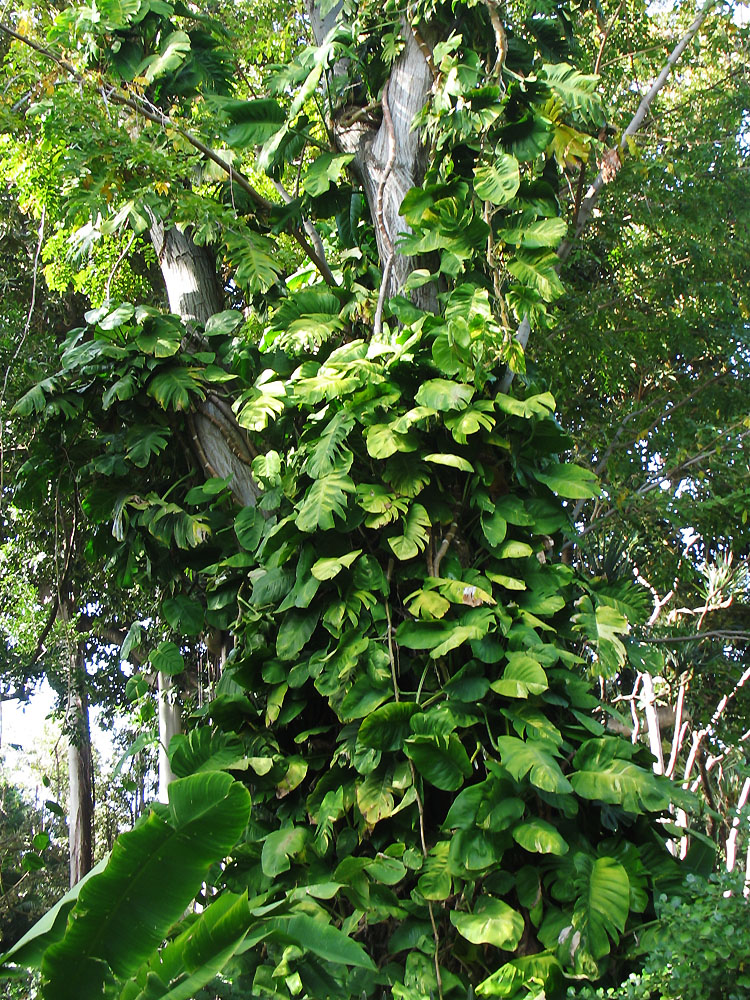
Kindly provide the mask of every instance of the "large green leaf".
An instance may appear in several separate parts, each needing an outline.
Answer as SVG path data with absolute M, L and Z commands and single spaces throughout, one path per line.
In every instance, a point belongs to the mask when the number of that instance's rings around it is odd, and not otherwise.
M 528 774 L 529 780 L 535 786 L 545 791 L 559 793 L 572 792 L 572 786 L 562 772 L 559 765 L 552 754 L 545 748 L 547 744 L 540 744 L 531 740 L 525 742 L 518 738 L 509 736 L 498 737 L 498 746 L 503 764 L 518 782 Z
M 402 521 L 403 534 L 389 538 L 388 543 L 393 552 L 399 560 L 408 560 L 413 558 L 425 549 L 429 535 L 430 519 L 426 510 L 421 504 L 413 503 Z
M 222 859 L 234 845 L 248 822 L 250 799 L 245 788 L 226 774 L 215 772 L 178 779 L 169 786 L 169 807 L 150 813 L 139 826 L 118 838 L 106 869 L 83 886 L 62 940 L 48 948 L 42 964 L 45 1000 L 79 1000 L 82 995 L 96 996 L 111 975 L 129 979 L 163 940 L 170 926 L 180 917 L 206 877 L 210 865 Z
M 240 896 L 233 893 L 225 893 L 212 901 L 205 911 L 182 932 L 139 969 L 135 977 L 127 983 L 118 1000 L 191 1000 L 201 988 L 212 980 L 238 950 L 252 925 L 257 922 L 248 904 L 247 892 Z
M 472 765 L 460 740 L 454 732 L 447 735 L 422 735 L 409 738 L 405 744 L 405 752 L 425 779 L 436 787 L 448 791 L 454 791 L 460 788 L 464 782 L 472 773 Z
M 234 147 L 245 147 L 263 144 L 280 130 L 286 119 L 286 114 L 276 100 L 269 98 L 263 98 L 249 101 L 222 100 L 220 106 L 234 124 L 223 134 L 228 145 Z
M 602 108 L 601 101 L 596 92 L 599 81 L 599 76 L 583 74 L 565 62 L 557 64 L 545 64 L 542 68 L 542 75 L 550 87 L 568 108 L 579 113 L 584 120 L 598 124 L 602 119 Z
M 317 919 L 303 914 L 286 917 L 271 918 L 267 923 L 293 943 L 304 950 L 310 951 L 326 961 L 371 970 L 375 969 L 374 963 L 361 946 L 340 930 L 321 919 Z
M 585 499 L 600 496 L 600 489 L 597 477 L 594 473 L 579 466 L 567 463 L 560 463 L 549 467 L 544 471 L 535 471 L 535 478 L 546 485 L 560 496 L 570 499 Z
M 561 935 L 561 952 L 570 947 L 574 961 L 579 948 L 589 954 L 596 960 L 610 953 L 610 939 L 617 941 L 624 930 L 629 911 L 630 899 L 630 887 L 627 872 L 621 864 L 611 857 L 601 857 L 594 860 L 589 855 L 578 854 L 575 859 L 576 872 L 575 883 L 578 895 L 572 918 L 572 932 L 567 936 Z M 576 931 L 580 936 L 580 943 L 576 945 Z
M 296 520 L 297 526 L 301 531 L 310 533 L 316 530 L 329 530 L 335 526 L 334 515 L 344 516 L 347 503 L 346 494 L 354 492 L 354 484 L 350 477 L 342 472 L 334 471 L 318 479 L 312 484 L 299 508 Z
M 473 944 L 490 944 L 507 951 L 513 951 L 518 945 L 524 930 L 524 921 L 522 916 L 501 900 L 490 896 L 482 896 L 471 914 L 454 910 L 450 911 L 450 920 L 461 935 Z
M 242 745 L 234 734 L 221 731 L 215 732 L 206 726 L 202 726 L 186 734 L 177 734 L 172 737 L 168 749 L 172 769 L 179 778 L 201 772 L 222 770 L 238 764 L 245 756 Z
M 556 828 L 550 823 L 541 819 L 530 819 L 515 826 L 512 831 L 513 839 L 522 847 L 528 851 L 545 854 L 563 855 L 568 852 L 569 846 Z
M 530 694 L 535 695 L 544 692 L 549 686 L 546 674 L 539 662 L 526 652 L 514 651 L 507 654 L 508 663 L 500 680 L 493 682 L 490 686 L 496 692 L 507 697 L 526 699 Z
M 309 831 L 303 827 L 285 827 L 271 833 L 264 840 L 261 857 L 261 865 L 265 875 L 272 877 L 290 869 L 290 858 L 300 853 L 303 849 L 309 837 Z
M 519 164 L 515 157 L 507 153 L 499 152 L 491 163 L 477 165 L 474 170 L 475 181 L 474 188 L 476 193 L 479 197 L 496 205 L 504 205 L 513 199 L 518 191 L 520 184 Z
M 359 742 L 374 749 L 390 751 L 400 749 L 411 730 L 410 725 L 412 717 L 422 709 L 413 702 L 405 702 L 392 702 L 379 708 L 369 714 L 362 722 L 358 736 Z
M 617 758 L 600 761 L 590 756 L 577 765 L 580 769 L 570 774 L 570 781 L 575 792 L 582 798 L 620 805 L 629 813 L 657 812 L 668 808 L 670 799 L 668 782 L 630 761 Z

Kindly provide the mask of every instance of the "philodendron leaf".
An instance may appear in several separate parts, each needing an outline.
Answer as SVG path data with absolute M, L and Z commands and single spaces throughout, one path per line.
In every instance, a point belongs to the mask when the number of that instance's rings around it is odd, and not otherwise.
M 404 742 L 411 732 L 410 725 L 412 717 L 422 709 L 413 702 L 391 702 L 370 713 L 361 724 L 358 736 L 359 742 L 365 746 L 375 749 L 389 751 L 400 749 Z
M 570 847 L 554 826 L 545 820 L 537 819 L 530 819 L 515 826 L 512 831 L 513 839 L 527 851 L 546 854 L 565 855 Z
M 528 774 L 530 783 L 545 791 L 559 793 L 572 792 L 572 786 L 561 770 L 559 765 L 550 752 L 532 741 L 526 742 L 516 737 L 503 736 L 498 738 L 498 747 L 500 751 L 502 763 L 511 774 L 516 781 L 520 781 Z
M 422 384 L 415 397 L 417 403 L 437 411 L 462 410 L 468 405 L 474 394 L 474 389 L 469 385 L 445 379 L 432 379 Z
M 548 689 L 548 682 L 546 674 L 541 665 L 531 656 L 525 652 L 514 651 L 507 654 L 508 663 L 501 679 L 492 683 L 491 687 L 496 693 L 513 698 L 527 698 L 530 694 L 535 695 L 543 692 Z
M 181 916 L 205 879 L 210 865 L 223 859 L 236 843 L 248 820 L 251 800 L 246 789 L 227 774 L 214 772 L 178 779 L 169 785 L 169 807 L 151 812 L 144 821 L 116 841 L 106 870 L 83 886 L 63 939 L 46 950 L 42 965 L 45 1000 L 79 1000 L 82 995 L 102 995 L 103 984 L 113 976 L 123 979 L 131 978 L 162 942 L 172 924 Z
M 264 840 L 261 858 L 261 864 L 264 874 L 271 877 L 290 869 L 290 858 L 298 854 L 304 848 L 309 835 L 307 830 L 303 827 L 285 827 L 269 834 Z
M 472 765 L 460 740 L 454 732 L 448 735 L 424 735 L 412 737 L 405 742 L 405 752 L 425 779 L 436 787 L 448 791 L 454 791 L 460 788 L 464 782 L 472 773 Z
M 325 558 L 318 559 L 313 565 L 311 571 L 313 577 L 320 581 L 332 579 L 338 575 L 343 568 L 349 568 L 356 559 L 361 553 L 362 549 L 356 549 L 342 556 Z
M 180 673 L 184 670 L 185 666 L 184 660 L 176 644 L 172 642 L 164 642 L 160 643 L 156 650 L 152 651 L 149 655 L 148 659 L 154 670 L 170 676 L 176 675 Z
M 220 731 L 216 732 L 206 726 L 202 726 L 186 734 L 177 734 L 171 739 L 168 749 L 168 753 L 173 771 L 179 777 L 202 772 L 223 770 L 242 761 L 245 755 L 242 745 L 234 734 Z
M 581 949 L 597 960 L 610 953 L 610 939 L 617 941 L 624 930 L 630 907 L 630 885 L 626 869 L 612 857 L 600 857 L 595 860 L 588 855 L 578 854 L 575 859 L 575 866 L 578 871 L 575 882 L 578 895 L 572 919 L 572 933 L 567 936 L 561 934 L 559 954 L 569 946 L 574 963 L 576 958 L 575 952 Z
M 491 164 L 480 164 L 475 167 L 474 172 L 475 179 L 474 188 L 477 196 L 496 205 L 504 205 L 513 199 L 518 191 L 520 184 L 519 164 L 515 157 L 507 153 L 499 152 Z
M 599 496 L 600 492 L 599 482 L 595 474 L 591 471 L 569 463 L 561 463 L 549 467 L 543 472 L 537 470 L 534 474 L 536 479 L 543 483 L 560 496 L 569 499 L 586 499 Z
M 518 945 L 524 930 L 524 921 L 521 915 L 501 900 L 485 895 L 477 904 L 473 913 L 451 912 L 450 917 L 451 922 L 462 936 L 474 944 L 490 944 L 507 951 L 514 951 Z

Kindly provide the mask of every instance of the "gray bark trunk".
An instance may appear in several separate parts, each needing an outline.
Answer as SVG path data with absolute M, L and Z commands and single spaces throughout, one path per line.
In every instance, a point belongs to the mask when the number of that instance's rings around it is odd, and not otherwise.
M 177 697 L 177 690 L 171 677 L 159 671 L 158 676 L 158 711 L 159 733 L 159 774 L 158 797 L 159 801 L 166 803 L 168 799 L 168 786 L 175 778 L 167 751 L 172 737 L 182 731 L 180 706 Z
M 422 182 L 427 163 L 427 153 L 418 130 L 412 129 L 412 121 L 427 101 L 432 85 L 432 72 L 410 26 L 404 21 L 402 27 L 406 41 L 405 47 L 395 63 L 383 92 L 383 120 L 378 129 L 361 120 L 345 126 L 345 116 L 333 122 L 334 138 L 339 149 L 354 156 L 352 165 L 361 181 L 374 224 L 378 250 L 387 286 L 384 294 L 391 296 L 400 292 L 412 271 L 427 262 L 417 257 L 403 255 L 397 248 L 398 236 L 410 230 L 398 211 L 408 190 Z M 307 7 L 315 40 L 320 44 L 338 17 L 338 8 L 321 21 L 314 2 Z M 423 308 L 436 309 L 435 287 L 429 284 L 413 292 L 413 300 Z M 333 69 L 335 75 L 346 69 L 342 63 Z
M 93 868 L 94 833 L 93 815 L 94 809 L 93 767 L 87 693 L 85 687 L 85 668 L 83 662 L 82 652 L 79 647 L 68 699 L 67 725 L 69 732 L 68 743 L 69 799 L 69 870 L 71 887 Z
M 187 323 L 195 322 L 205 324 L 209 317 L 222 310 L 224 302 L 223 290 L 218 279 L 215 260 L 207 248 L 196 245 L 189 236 L 175 228 L 166 229 L 156 220 L 151 227 L 151 236 L 165 284 L 171 311 L 177 314 Z M 244 506 L 254 506 L 259 492 L 251 472 L 252 450 L 244 430 L 238 425 L 230 406 L 217 395 L 209 395 L 206 400 L 196 405 L 188 420 L 191 442 L 204 473 L 210 477 L 231 478 L 230 487 L 237 500 Z

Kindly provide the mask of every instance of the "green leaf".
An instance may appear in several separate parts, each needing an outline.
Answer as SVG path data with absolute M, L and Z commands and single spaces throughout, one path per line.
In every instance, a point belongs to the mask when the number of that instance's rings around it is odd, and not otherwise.
M 117 839 L 106 869 L 83 886 L 63 939 L 46 950 L 42 966 L 45 996 L 51 1000 L 80 1000 L 83 982 L 91 997 L 98 994 L 111 973 L 123 979 L 132 977 L 140 966 L 162 942 L 172 924 L 180 917 L 206 877 L 210 865 L 223 859 L 236 843 L 249 818 L 250 798 L 245 788 L 228 775 L 214 772 L 178 779 L 169 785 L 169 806 L 158 813 L 152 811 L 140 825 Z
M 436 453 L 432 453 L 424 456 L 424 461 L 458 469 L 467 472 L 473 472 L 474 468 L 469 461 L 462 457 L 454 454 Z
M 269 98 L 262 98 L 249 101 L 222 99 L 220 103 L 221 110 L 226 114 L 234 124 L 224 133 L 224 139 L 230 147 L 241 148 L 263 144 L 278 132 L 286 122 L 286 114 L 276 100 Z
M 507 153 L 499 152 L 491 164 L 478 164 L 474 170 L 475 183 L 474 188 L 477 195 L 482 199 L 496 205 L 505 205 L 514 198 L 518 191 L 520 184 L 519 164 L 515 157 Z
M 507 654 L 508 663 L 500 680 L 494 682 L 490 685 L 493 691 L 506 697 L 526 699 L 529 694 L 536 695 L 546 691 L 549 686 L 546 674 L 541 665 L 531 656 L 525 652 L 512 651 Z
M 375 965 L 361 946 L 341 931 L 320 919 L 301 914 L 286 918 L 274 918 L 272 922 L 283 934 L 287 938 L 302 949 L 313 953 L 328 962 L 374 971 Z
M 191 369 L 176 366 L 163 370 L 153 376 L 148 384 L 147 393 L 159 403 L 164 410 L 171 408 L 177 411 L 187 410 L 190 406 L 192 398 L 205 399 L 205 393 L 195 375 Z
M 203 725 L 187 734 L 176 734 L 170 741 L 168 752 L 172 769 L 179 778 L 202 772 L 223 770 L 239 763 L 245 756 L 243 748 L 235 734 L 219 731 L 215 732 Z
M 193 636 L 197 635 L 202 631 L 204 624 L 204 611 L 201 602 L 185 595 L 179 595 L 165 599 L 162 603 L 161 611 L 171 628 L 185 635 Z
M 121 304 L 98 321 L 98 325 L 102 330 L 109 331 L 115 329 L 133 317 L 136 308 L 129 302 L 121 303 Z
M 361 553 L 362 549 L 356 549 L 342 556 L 318 559 L 313 565 L 311 571 L 314 578 L 321 581 L 333 579 L 340 573 L 343 568 L 349 568 Z
M 534 289 L 545 302 L 550 302 L 563 294 L 564 288 L 557 272 L 558 259 L 556 254 L 549 250 L 530 250 L 519 249 L 513 259 L 507 263 L 508 271 L 522 284 Z
M 415 399 L 418 404 L 439 411 L 462 410 L 469 404 L 474 394 L 474 390 L 470 385 L 440 378 L 429 380 L 422 384 L 416 394 Z
M 402 519 L 403 535 L 388 538 L 389 546 L 398 559 L 402 561 L 412 559 L 425 549 L 429 537 L 430 519 L 428 513 L 421 504 L 413 503 L 410 507 L 406 516 Z
M 513 951 L 517 948 L 524 930 L 524 922 L 522 916 L 501 900 L 488 896 L 481 896 L 472 913 L 465 913 L 454 910 L 450 911 L 450 920 L 461 935 L 473 944 L 489 944 L 507 951 Z
M 276 652 L 281 660 L 294 660 L 312 635 L 318 622 L 319 611 L 295 610 L 286 613 L 279 629 L 276 642 Z
M 599 82 L 599 76 L 583 74 L 565 62 L 557 64 L 544 64 L 542 68 L 542 76 L 554 92 L 569 109 L 579 113 L 583 119 L 594 124 L 600 124 L 603 114 L 602 104 L 596 92 Z
M 302 189 L 312 197 L 317 197 L 328 191 L 332 183 L 337 183 L 346 167 L 354 158 L 352 154 L 323 153 L 315 158 L 308 168 L 302 181 Z
M 286 827 L 268 834 L 264 840 L 261 856 L 261 865 L 264 874 L 270 878 L 290 869 L 290 859 L 300 853 L 304 848 L 309 837 L 309 832 L 303 827 Z
M 414 436 L 407 433 L 397 433 L 390 424 L 373 424 L 366 431 L 367 450 L 371 457 L 377 459 L 385 459 L 398 452 L 412 452 L 417 449 L 418 441 Z
M 158 455 L 166 449 L 170 439 L 169 432 L 166 428 L 138 425 L 129 431 L 126 440 L 126 458 L 138 468 L 145 468 L 149 463 L 152 457 Z
M 205 322 L 204 333 L 205 337 L 220 336 L 226 336 L 232 333 L 244 320 L 242 313 L 237 310 L 226 310 L 213 315 Z
M 176 644 L 172 642 L 162 641 L 155 650 L 150 653 L 148 659 L 154 670 L 170 676 L 178 675 L 184 671 L 185 667 L 184 659 Z
M 180 320 L 174 316 L 163 316 L 159 315 L 150 319 L 145 326 L 142 333 L 136 338 L 136 346 L 142 351 L 157 358 L 163 358 L 172 356 L 178 352 L 185 332 Z
M 489 544 L 494 547 L 498 546 L 504 541 L 507 531 L 507 522 L 497 509 L 489 516 L 482 515 L 481 521 L 482 531 Z
M 525 742 L 515 737 L 501 736 L 497 741 L 503 764 L 516 781 L 521 781 L 527 774 L 531 784 L 545 791 L 556 793 L 567 793 L 573 791 L 572 786 L 562 772 L 552 754 L 534 742 Z
M 382 751 L 391 751 L 400 749 L 411 731 L 410 724 L 412 717 L 422 709 L 412 702 L 405 702 L 401 701 L 387 704 L 370 713 L 361 724 L 358 735 L 359 742 L 365 746 Z
M 599 959 L 610 953 L 610 937 L 616 941 L 624 930 L 629 911 L 630 897 L 630 885 L 626 869 L 612 857 L 601 857 L 594 860 L 588 855 L 578 854 L 575 859 L 577 871 L 575 882 L 578 895 L 572 919 L 572 931 L 580 933 L 581 941 L 579 946 L 589 952 L 594 959 Z M 571 951 L 576 952 L 575 934 L 571 933 L 567 939 L 561 935 L 563 948 L 570 941 Z
M 355 418 L 348 410 L 339 410 L 333 416 L 317 439 L 305 464 L 305 470 L 310 477 L 316 479 L 328 474 L 341 466 L 344 462 L 346 450 L 344 442 L 355 425 Z
M 316 480 L 307 492 L 303 501 L 299 507 L 296 522 L 300 531 L 310 533 L 317 530 L 330 530 L 335 526 L 334 515 L 344 517 L 347 504 L 346 494 L 354 492 L 354 483 L 345 473 L 334 471 Z
M 527 851 L 545 854 L 551 854 L 560 856 L 566 854 L 570 848 L 568 844 L 552 824 L 542 819 L 530 819 L 519 824 L 513 828 L 512 835 L 514 840 Z
M 601 492 L 598 479 L 594 473 L 575 465 L 566 463 L 561 463 L 554 466 L 548 467 L 544 472 L 534 471 L 535 478 L 546 485 L 557 494 L 567 499 L 585 499 L 599 496 Z
M 407 739 L 403 750 L 413 762 L 424 778 L 436 787 L 446 791 L 454 791 L 460 788 L 464 782 L 472 773 L 472 765 L 460 740 L 454 732 L 448 735 L 416 736 Z
M 627 619 L 608 604 L 600 604 L 594 609 L 589 597 L 583 597 L 578 603 L 581 610 L 572 618 L 576 631 L 583 632 L 594 646 L 597 656 L 598 672 L 607 677 L 614 677 L 627 660 L 627 652 L 621 637 L 625 635 L 629 627 Z
M 589 741 L 585 746 L 590 748 L 586 754 L 579 752 L 573 763 L 578 769 L 570 775 L 570 781 L 575 793 L 583 798 L 619 805 L 626 811 L 634 814 L 663 811 L 669 804 L 669 783 L 630 761 L 619 759 L 603 759 L 590 752 L 591 743 L 599 745 L 600 741 Z
M 535 221 L 526 226 L 512 229 L 501 229 L 498 233 L 499 238 L 505 242 L 512 245 L 534 249 L 549 247 L 556 248 L 567 232 L 567 226 L 564 220 L 559 218 L 552 218 Z
M 149 963 L 142 966 L 120 995 L 120 1000 L 192 1000 L 201 988 L 214 979 L 240 947 L 253 923 L 258 923 L 248 904 L 246 891 L 242 896 L 226 891 L 212 902 L 183 932 L 173 939 L 153 957 Z M 140 984 L 145 982 L 146 986 L 141 991 Z
M 182 64 L 191 48 L 190 38 L 184 31 L 178 30 L 168 35 L 161 45 L 161 53 L 157 56 L 149 57 L 141 66 L 137 75 L 144 75 L 150 84 L 159 77 L 178 69 Z
M 422 868 L 423 873 L 419 879 L 418 884 L 419 891 L 427 900 L 444 900 L 452 893 L 452 878 L 450 872 L 449 857 L 450 841 L 438 841 L 430 850 Z

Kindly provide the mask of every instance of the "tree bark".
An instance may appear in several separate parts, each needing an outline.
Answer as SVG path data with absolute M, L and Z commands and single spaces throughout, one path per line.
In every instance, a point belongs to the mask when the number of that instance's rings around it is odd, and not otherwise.
M 159 671 L 158 676 L 158 714 L 159 730 L 158 797 L 159 801 L 166 803 L 168 799 L 168 786 L 173 781 L 175 776 L 167 753 L 172 737 L 182 731 L 180 707 L 177 698 L 177 690 L 171 677 Z
M 173 227 L 167 229 L 156 219 L 151 226 L 151 237 L 165 284 L 170 308 L 188 324 L 194 322 L 205 324 L 209 317 L 223 310 L 224 294 L 217 273 L 216 262 L 210 250 L 194 243 L 190 236 Z M 242 506 L 254 506 L 260 493 L 251 471 L 252 452 L 244 430 L 238 424 L 230 407 L 214 394 L 197 404 L 188 419 L 191 443 L 206 477 L 231 478 L 230 489 Z
M 69 811 L 69 838 L 70 886 L 74 885 L 93 868 L 94 834 L 94 782 L 88 700 L 86 688 L 86 673 L 82 647 L 80 643 L 71 664 L 71 681 L 69 690 L 66 725 L 68 730 Z
M 391 296 L 400 292 L 412 270 L 425 264 L 421 258 L 400 253 L 397 246 L 398 236 L 410 229 L 398 212 L 406 193 L 423 180 L 428 158 L 418 130 L 412 128 L 413 120 L 428 100 L 433 80 L 432 71 L 410 25 L 404 19 L 402 27 L 406 43 L 385 84 L 382 97 L 383 120 L 377 129 L 363 119 L 347 123 L 347 114 L 341 113 L 332 123 L 336 145 L 343 152 L 353 154 L 352 167 L 361 181 L 373 221 L 385 287 L 381 296 Z M 315 41 L 320 44 L 336 22 L 340 8 L 336 8 L 324 20 L 319 17 L 316 3 L 307 6 Z M 412 293 L 415 303 L 426 309 L 436 309 L 437 302 L 434 285 L 428 284 Z M 347 70 L 343 61 L 334 68 L 334 76 Z

